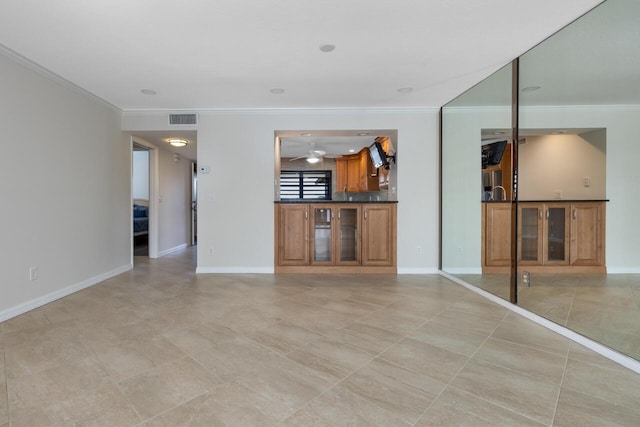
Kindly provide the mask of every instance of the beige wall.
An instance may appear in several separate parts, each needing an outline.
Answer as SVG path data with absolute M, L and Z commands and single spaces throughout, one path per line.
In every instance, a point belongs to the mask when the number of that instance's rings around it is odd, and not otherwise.
M 519 144 L 520 200 L 541 200 L 556 199 L 556 191 L 560 191 L 563 199 L 571 200 L 594 199 L 606 199 L 606 167 L 605 130 L 598 130 L 581 136 L 577 135 L 554 135 L 532 136 L 526 138 L 526 144 Z M 584 178 L 589 178 L 591 186 L 585 187 Z

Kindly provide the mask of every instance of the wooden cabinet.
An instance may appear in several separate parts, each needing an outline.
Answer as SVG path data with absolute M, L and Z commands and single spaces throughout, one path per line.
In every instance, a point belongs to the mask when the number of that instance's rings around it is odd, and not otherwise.
M 363 233 L 362 244 L 363 248 L 362 261 L 362 265 L 391 266 L 395 264 L 396 244 L 395 229 L 396 231 L 395 205 L 363 205 Z
M 570 261 L 571 265 L 580 266 L 604 266 L 605 253 L 604 246 L 605 237 L 604 232 L 605 214 L 604 203 L 575 203 L 571 204 L 571 230 L 570 253 Z
M 281 203 L 276 205 L 276 273 L 295 272 L 299 273 L 344 272 L 359 272 L 396 273 L 396 205 L 392 203 L 331 203 L 313 204 L 299 203 L 291 204 Z
M 276 227 L 277 232 L 276 236 L 277 240 L 276 248 L 277 264 L 290 266 L 297 265 L 308 265 L 310 260 L 309 255 L 309 205 L 305 204 L 276 205 L 276 218 L 277 222 Z
M 557 273 L 561 272 L 606 273 L 604 248 L 605 234 L 604 222 L 605 210 L 605 202 L 581 202 L 520 202 L 518 210 L 518 232 L 517 236 L 518 254 L 518 265 L 531 272 Z M 482 264 L 484 273 L 506 273 L 510 265 L 511 203 L 484 203 L 483 208 L 483 238 Z
M 485 203 L 483 211 L 483 249 L 482 253 L 483 259 L 483 265 L 494 267 L 509 267 L 511 262 L 510 249 L 511 251 L 511 242 L 510 238 L 511 232 L 511 203 Z
M 311 214 L 310 237 L 311 265 L 360 265 L 361 204 L 355 204 L 311 204 L 310 209 Z
M 570 206 L 566 203 L 521 203 L 519 207 L 518 258 L 519 265 L 533 265 L 558 266 L 569 265 L 569 249 L 570 229 L 569 214 Z
M 363 148 L 361 151 L 355 154 L 343 156 L 336 160 L 336 175 L 337 191 L 357 192 L 374 191 L 379 190 L 379 178 L 372 164 L 368 148 Z

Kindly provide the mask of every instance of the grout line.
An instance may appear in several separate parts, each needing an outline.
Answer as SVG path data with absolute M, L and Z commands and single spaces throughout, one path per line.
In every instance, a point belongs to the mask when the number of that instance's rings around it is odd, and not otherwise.
M 11 425 L 11 413 L 9 405 L 9 401 L 8 382 L 7 373 L 6 352 L 3 346 L 2 350 L 3 372 L 5 387 L 4 386 L 5 396 L 5 400 L 7 415 L 7 425 Z M 0 331 L 0 337 L 3 335 Z M 0 323 L 0 327 L 3 325 Z
M 552 420 L 552 426 L 555 421 L 560 400 L 560 396 L 561 396 L 565 378 L 567 370 L 569 359 L 571 350 L 571 346 L 570 344 L 567 350 L 564 367 L 559 388 L 555 406 L 553 413 Z

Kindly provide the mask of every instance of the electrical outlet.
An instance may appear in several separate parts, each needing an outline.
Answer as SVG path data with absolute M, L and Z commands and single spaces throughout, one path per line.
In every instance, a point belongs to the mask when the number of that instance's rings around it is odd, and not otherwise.
M 37 267 L 36 266 L 33 266 L 29 267 L 29 279 L 30 281 L 34 281 L 38 279 L 39 275 L 39 272 Z
M 557 199 L 561 199 L 563 198 L 563 194 L 562 190 L 555 190 L 554 193 L 554 198 Z
M 416 246 L 416 253 L 417 255 L 421 255 L 422 254 L 422 250 L 421 246 Z
M 462 255 L 463 252 L 461 247 L 457 247 L 456 250 L 456 254 L 461 255 Z
M 208 252 L 209 255 L 213 255 L 213 247 L 209 247 Z
M 584 177 L 583 181 L 584 187 L 590 187 L 591 184 L 590 177 Z

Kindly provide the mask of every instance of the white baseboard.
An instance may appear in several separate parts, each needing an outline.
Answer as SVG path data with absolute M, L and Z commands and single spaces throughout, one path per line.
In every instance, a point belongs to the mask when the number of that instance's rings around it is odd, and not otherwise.
M 482 274 L 482 268 L 478 267 L 479 268 L 447 268 L 447 273 L 450 274 Z
M 398 268 L 397 273 L 399 275 L 404 275 L 421 274 L 428 275 L 439 274 L 439 270 L 436 268 Z
M 266 267 L 262 268 L 256 267 L 196 267 L 196 273 L 199 274 L 213 273 L 220 274 L 274 274 L 274 267 Z
M 607 266 L 607 274 L 640 274 L 640 267 L 633 268 L 625 267 L 611 267 Z
M 169 254 L 177 251 L 182 250 L 188 247 L 188 245 L 187 243 L 183 243 L 183 244 L 177 246 L 163 251 L 159 252 L 158 257 L 162 257 Z
M 519 306 L 513 304 L 497 296 L 465 282 L 460 279 L 445 272 L 439 271 L 442 276 L 512 311 L 575 342 L 582 345 L 607 358 L 621 365 L 640 374 L 640 362 L 632 358 L 588 338 L 560 325 L 527 310 Z
M 108 279 L 123 273 L 132 269 L 133 265 L 129 264 L 107 272 L 90 278 L 83 281 L 53 292 L 31 300 L 5 310 L 0 311 L 0 322 L 2 322 L 35 309 L 76 292 L 94 285 Z

